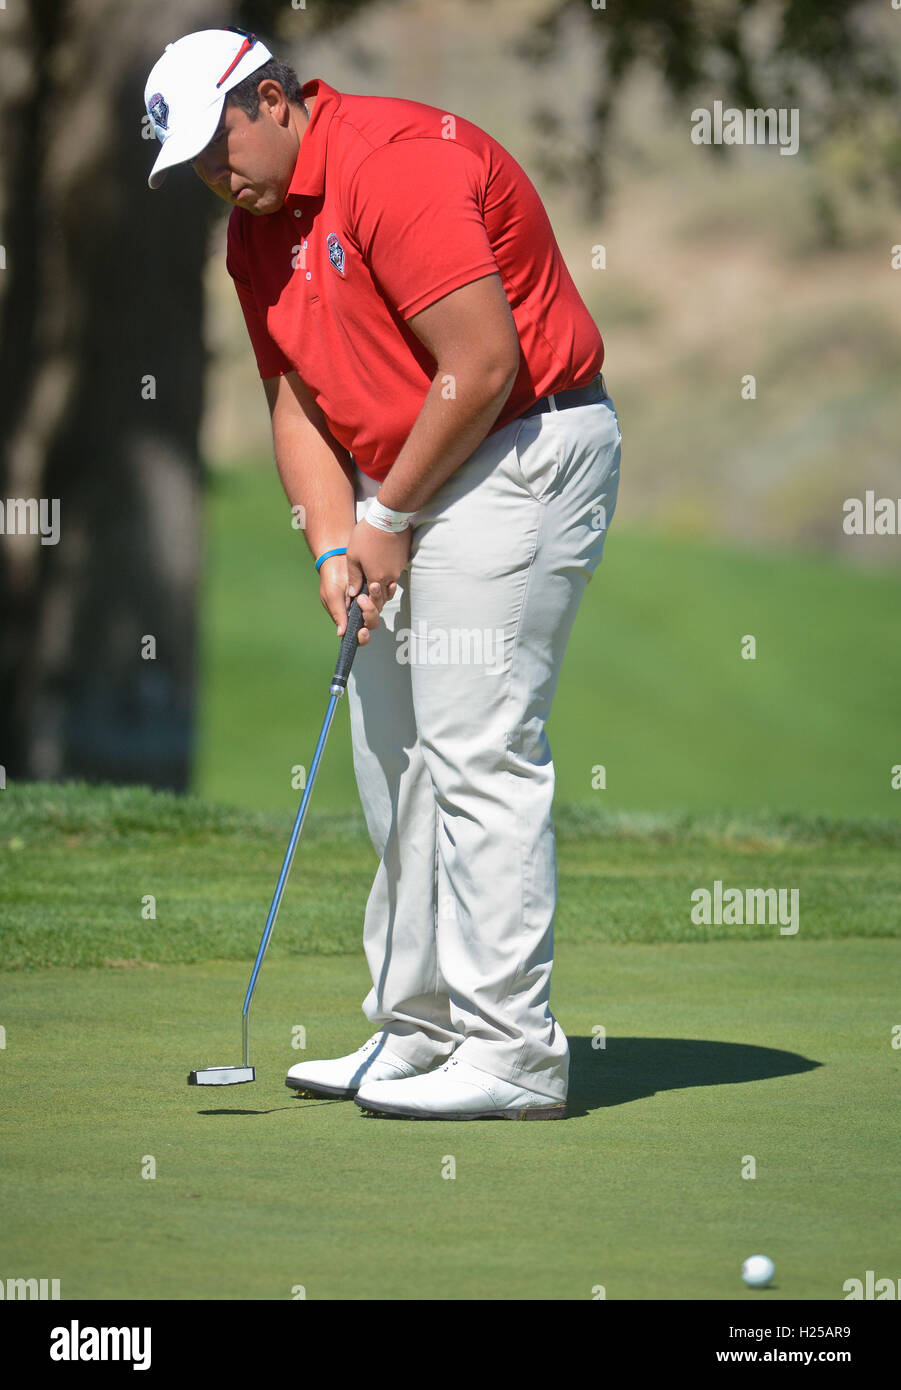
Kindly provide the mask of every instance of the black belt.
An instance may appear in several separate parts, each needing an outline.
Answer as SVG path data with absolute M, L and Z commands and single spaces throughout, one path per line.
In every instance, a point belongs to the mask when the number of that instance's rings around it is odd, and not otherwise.
M 537 414 L 577 407 L 598 402 L 606 399 L 608 395 L 603 376 L 600 372 L 597 377 L 586 386 L 568 389 L 541 398 L 523 412 L 520 418 L 527 418 Z

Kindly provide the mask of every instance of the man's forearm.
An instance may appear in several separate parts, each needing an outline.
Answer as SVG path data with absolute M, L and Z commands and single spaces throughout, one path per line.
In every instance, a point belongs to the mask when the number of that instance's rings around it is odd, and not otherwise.
M 320 436 L 311 439 L 309 430 L 293 430 L 289 425 L 274 431 L 275 458 L 283 488 L 292 507 L 301 507 L 303 527 L 308 545 L 315 558 L 329 550 L 346 544 L 355 523 L 354 490 L 349 460 L 342 460 Z
M 439 366 L 416 421 L 379 492 L 379 500 L 387 507 L 401 511 L 416 511 L 426 503 L 444 482 L 482 442 L 495 422 L 513 386 L 515 375 L 473 373 L 471 369 L 455 374 Z M 455 394 L 451 399 L 446 398 L 451 381 Z

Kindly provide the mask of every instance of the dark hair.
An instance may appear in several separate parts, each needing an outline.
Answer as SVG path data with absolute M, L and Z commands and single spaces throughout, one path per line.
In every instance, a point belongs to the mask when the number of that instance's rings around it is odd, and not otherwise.
M 301 105 L 303 100 L 301 84 L 295 70 L 289 65 L 275 58 L 271 58 L 229 91 L 226 97 L 226 105 L 233 105 L 239 107 L 253 122 L 257 119 L 259 112 L 259 100 L 258 87 L 261 82 L 268 79 L 278 82 L 285 94 L 286 99 L 292 104 Z

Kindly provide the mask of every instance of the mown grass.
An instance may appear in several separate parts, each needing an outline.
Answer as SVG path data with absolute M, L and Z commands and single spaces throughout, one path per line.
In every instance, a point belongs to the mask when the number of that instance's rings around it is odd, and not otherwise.
M 897 1055 L 891 1047 L 900 948 L 898 942 L 805 940 L 799 937 L 711 946 L 566 944 L 555 965 L 552 1004 L 572 1048 L 569 1119 L 557 1124 L 414 1124 L 365 1118 L 353 1103 L 299 1100 L 283 1086 L 286 1069 L 301 1060 L 343 1055 L 371 1032 L 359 1006 L 369 984 L 363 956 L 267 960 L 254 1004 L 253 1053 L 258 1082 L 212 1093 L 185 1085 L 190 1068 L 234 1063 L 240 1056 L 239 1010 L 248 972 L 236 963 L 93 971 L 47 970 L 0 977 L 6 1048 L 0 1053 L 5 1117 L 0 1138 L 0 1254 L 6 1276 L 50 1273 L 61 1280 L 63 1299 L 292 1299 L 301 1285 L 308 1299 L 593 1299 L 602 1285 L 608 1300 L 671 1299 L 842 1299 L 845 1279 L 899 1269 L 897 1198 L 891 1177 L 901 1157 L 897 1116 Z M 771 1255 L 778 1271 L 771 1290 L 748 1290 L 740 1280 L 741 1261 L 756 1251 Z M 743 1181 L 748 1154 L 756 1158 L 756 1181 Z M 306 1051 L 293 1047 L 297 1024 L 304 1026 Z
M 831 560 L 655 534 L 629 526 L 629 477 L 626 457 L 621 498 L 601 566 L 589 585 L 570 641 L 548 730 L 556 769 L 558 803 L 633 812 L 707 811 L 712 808 L 901 819 L 901 792 L 892 787 L 892 768 L 901 763 L 897 692 L 901 686 L 901 582 L 892 573 L 868 573 Z M 203 612 L 201 697 L 195 791 L 213 801 L 288 811 L 296 800 L 291 769 L 310 760 L 324 712 L 337 648 L 333 628 L 320 607 L 314 570 L 272 467 L 219 474 L 212 482 L 208 509 L 209 551 Z M 358 810 L 346 711 L 338 710 L 316 794 L 317 810 Z M 755 638 L 756 659 L 742 659 L 742 642 Z M 598 788 L 600 766 L 605 769 L 605 789 Z

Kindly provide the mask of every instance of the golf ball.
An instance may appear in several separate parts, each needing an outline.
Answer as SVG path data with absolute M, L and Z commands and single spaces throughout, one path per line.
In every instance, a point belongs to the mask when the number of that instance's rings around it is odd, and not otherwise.
M 769 1284 L 775 1272 L 774 1262 L 767 1256 L 758 1254 L 747 1258 L 742 1264 L 742 1278 L 746 1285 L 753 1287 L 763 1287 Z

